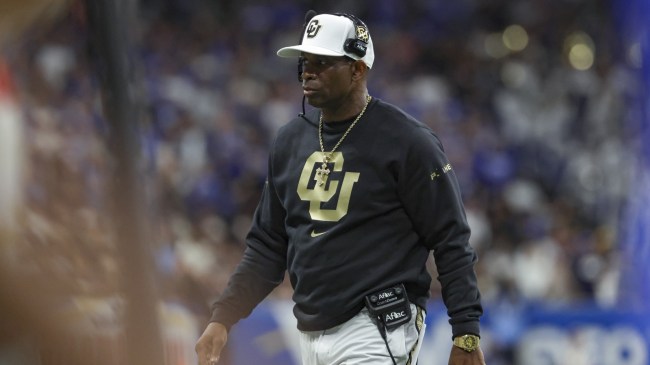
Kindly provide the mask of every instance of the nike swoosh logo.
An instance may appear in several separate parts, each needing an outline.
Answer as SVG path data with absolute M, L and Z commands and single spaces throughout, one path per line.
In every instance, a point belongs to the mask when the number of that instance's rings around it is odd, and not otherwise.
M 314 230 L 312 230 L 311 235 L 311 237 L 317 237 L 326 233 L 327 233 L 327 231 L 319 232 L 318 233 Z

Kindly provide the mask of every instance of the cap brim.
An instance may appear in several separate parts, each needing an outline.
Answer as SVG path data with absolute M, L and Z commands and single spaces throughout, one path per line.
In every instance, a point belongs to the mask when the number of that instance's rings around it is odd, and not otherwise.
M 319 55 L 330 56 L 345 56 L 345 53 L 338 52 L 328 49 L 320 47 L 308 45 L 299 45 L 295 46 L 285 47 L 277 51 L 277 55 L 281 57 L 300 57 L 302 53 L 307 53 Z

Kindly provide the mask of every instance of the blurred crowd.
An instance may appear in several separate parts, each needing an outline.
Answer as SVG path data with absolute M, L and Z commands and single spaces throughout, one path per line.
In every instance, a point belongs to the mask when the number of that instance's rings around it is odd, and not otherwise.
M 311 7 L 320 12 L 346 11 L 360 16 L 369 26 L 377 57 L 369 78 L 369 94 L 395 104 L 430 126 L 440 137 L 460 182 L 472 231 L 471 243 L 479 253 L 478 276 L 485 303 L 515 305 L 546 301 L 561 302 L 592 301 L 607 307 L 616 302 L 621 261 L 618 254 L 620 218 L 631 174 L 632 147 L 636 142 L 632 111 L 628 103 L 636 91 L 635 67 L 639 67 L 634 46 L 618 39 L 613 11 L 608 1 L 568 0 L 549 2 L 537 0 L 453 1 L 388 0 L 361 2 L 210 1 L 142 1 L 133 37 L 134 81 L 142 90 L 143 116 L 139 119 L 142 145 L 141 158 L 160 293 L 168 301 L 181 303 L 205 320 L 210 299 L 221 291 L 243 251 L 245 237 L 265 179 L 268 148 L 278 128 L 300 112 L 301 94 L 294 61 L 276 57 L 276 49 L 298 41 L 305 11 Z M 25 187 L 24 241 L 11 252 L 23 272 L 47 275 L 76 295 L 107 297 L 118 291 L 119 260 L 112 235 L 107 184 L 115 177 L 105 140 L 110 130 L 102 117 L 100 91 L 82 8 L 76 3 L 69 15 L 45 32 L 35 32 L 7 53 L 24 119 L 29 162 Z M 291 289 L 286 282 L 273 293 L 273 297 L 290 298 Z M 432 285 L 432 297 L 439 298 L 439 286 Z

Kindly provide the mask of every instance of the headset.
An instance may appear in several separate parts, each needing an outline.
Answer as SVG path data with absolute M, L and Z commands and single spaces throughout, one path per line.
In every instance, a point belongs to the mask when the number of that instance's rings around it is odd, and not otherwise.
M 345 40 L 344 46 L 344 50 L 349 53 L 356 55 L 361 58 L 362 58 L 366 55 L 368 44 L 370 37 L 369 33 L 368 28 L 364 22 L 360 19 L 352 14 L 342 13 L 335 13 L 334 15 L 347 17 L 349 19 L 353 22 L 355 30 L 355 38 L 349 38 Z

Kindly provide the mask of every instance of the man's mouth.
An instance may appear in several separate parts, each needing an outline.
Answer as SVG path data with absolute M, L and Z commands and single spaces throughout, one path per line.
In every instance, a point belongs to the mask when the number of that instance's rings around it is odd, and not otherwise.
M 303 94 L 306 96 L 310 96 L 316 93 L 317 91 L 315 89 L 304 87 L 303 90 Z

